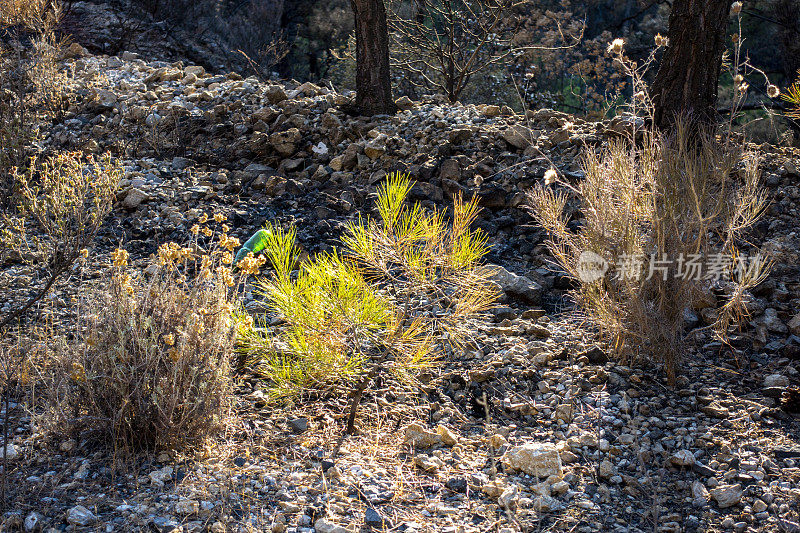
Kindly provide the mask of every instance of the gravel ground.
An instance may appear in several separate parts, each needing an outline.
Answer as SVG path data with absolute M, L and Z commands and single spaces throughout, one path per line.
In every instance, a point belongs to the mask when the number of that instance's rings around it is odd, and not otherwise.
M 357 435 L 341 438 L 347 400 L 323 400 L 279 408 L 266 403 L 263 382 L 242 375 L 237 392 L 237 418 L 221 438 L 190 454 L 169 453 L 114 462 L 113 455 L 79 436 L 55 442 L 33 428 L 23 406 L 14 404 L 3 531 L 209 531 L 338 532 L 366 530 L 419 531 L 800 531 L 800 453 L 798 413 L 780 407 L 779 397 L 800 380 L 800 295 L 798 219 L 800 153 L 788 148 L 757 146 L 772 206 L 754 235 L 777 259 L 770 278 L 751 295 L 751 318 L 726 346 L 698 334 L 673 388 L 656 368 L 629 368 L 611 360 L 583 326 L 564 296 L 567 280 L 549 269 L 540 231 L 521 207 L 525 192 L 552 166 L 569 179 L 580 180 L 579 155 L 584 146 L 601 145 L 627 129 L 624 121 L 589 122 L 544 108 L 516 116 L 509 108 L 402 101 L 398 115 L 359 120 L 336 110 L 349 97 L 312 84 L 266 84 L 234 75 L 208 76 L 200 66 L 143 61 L 126 52 L 117 57 L 91 56 L 75 45 L 63 65 L 74 69 L 75 103 L 63 119 L 49 127 L 46 148 L 112 152 L 126 167 L 114 212 L 92 252 L 97 261 L 63 282 L 39 311 L 57 324 L 70 324 L 77 281 L 102 282 L 109 251 L 122 240 L 135 261 L 142 262 L 162 241 L 186 241 L 188 229 L 203 212 L 223 212 L 242 241 L 266 220 L 296 224 L 303 249 L 313 253 L 335 245 L 345 222 L 369 210 L 376 183 L 393 170 L 406 170 L 418 181 L 412 194 L 426 205 L 445 205 L 456 192 L 478 196 L 485 210 L 477 224 L 490 235 L 490 262 L 503 268 L 498 280 L 504 294 L 502 306 L 471 324 L 473 341 L 426 376 L 420 393 L 403 393 L 387 381 L 364 401 Z M 25 297 L 36 273 L 14 263 L 1 266 L 0 279 L 11 295 L 2 309 Z M 715 299 L 693 313 L 700 326 L 717 303 Z

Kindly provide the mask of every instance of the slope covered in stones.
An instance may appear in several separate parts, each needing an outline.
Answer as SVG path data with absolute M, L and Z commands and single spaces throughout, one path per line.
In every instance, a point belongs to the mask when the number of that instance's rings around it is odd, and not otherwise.
M 350 117 L 338 109 L 351 97 L 312 84 L 268 83 L 235 75 L 207 75 L 201 66 L 141 61 L 135 55 L 93 56 L 74 45 L 63 65 L 75 71 L 71 89 L 76 95 L 69 113 L 48 128 L 45 149 L 112 152 L 126 170 L 113 215 L 97 244 L 101 258 L 122 241 L 136 263 L 167 240 L 183 241 L 201 213 L 224 212 L 241 241 L 267 220 L 296 225 L 303 249 L 311 253 L 336 245 L 346 221 L 369 211 L 377 184 L 390 171 L 405 170 L 417 181 L 412 195 L 427 205 L 447 205 L 454 194 L 477 195 L 484 210 L 477 224 L 488 233 L 504 301 L 491 315 L 472 324 L 474 347 L 450 357 L 426 377 L 426 388 L 418 397 L 382 391 L 365 403 L 363 433 L 338 444 L 346 399 L 276 409 L 267 405 L 263 382 L 245 376 L 236 394 L 243 425 L 206 452 L 189 457 L 169 453 L 133 463 L 122 473 L 111 468 L 108 456 L 80 439 L 50 443 L 20 418 L 10 476 L 11 507 L 3 528 L 98 530 L 336 532 L 389 528 L 398 531 L 799 531 L 800 453 L 797 415 L 778 409 L 777 397 L 798 379 L 800 345 L 798 235 L 798 151 L 760 146 L 764 177 L 771 199 L 769 214 L 754 236 L 776 255 L 774 272 L 751 299 L 753 317 L 728 347 L 707 340 L 691 350 L 676 389 L 667 388 L 658 372 L 616 365 L 581 326 L 562 294 L 568 282 L 551 269 L 540 231 L 523 208 L 524 193 L 553 166 L 571 180 L 581 180 L 580 155 L 585 146 L 602 145 L 628 128 L 624 120 L 589 122 L 547 109 L 530 110 L 524 117 L 498 105 L 468 106 L 402 100 L 396 116 Z M 1 279 L 21 289 L 26 283 L 24 267 L 4 264 Z M 718 304 L 713 294 L 693 316 L 701 325 Z M 69 287 L 63 286 L 53 295 L 69 321 Z

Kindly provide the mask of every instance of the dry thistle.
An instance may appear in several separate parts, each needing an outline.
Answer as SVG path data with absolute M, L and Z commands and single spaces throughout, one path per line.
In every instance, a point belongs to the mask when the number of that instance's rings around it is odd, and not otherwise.
M 624 39 L 620 38 L 616 38 L 607 46 L 607 52 L 613 54 L 621 54 L 624 49 Z

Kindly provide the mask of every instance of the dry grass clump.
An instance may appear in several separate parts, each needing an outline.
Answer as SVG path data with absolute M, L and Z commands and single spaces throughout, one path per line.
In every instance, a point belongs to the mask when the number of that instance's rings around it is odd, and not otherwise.
M 744 311 L 743 292 L 764 280 L 766 264 L 755 258 L 745 262 L 740 250 L 742 234 L 760 217 L 766 201 L 760 186 L 757 158 L 720 142 L 711 134 L 690 135 L 682 125 L 673 136 L 665 137 L 646 131 L 640 144 L 621 139 L 602 151 L 589 151 L 584 160 L 585 181 L 562 190 L 539 186 L 530 195 L 533 216 L 553 235 L 547 245 L 561 268 L 578 282 L 573 296 L 592 322 L 597 325 L 625 361 L 650 360 L 661 363 L 672 381 L 684 347 L 686 312 L 709 287 L 724 288 L 729 300 L 719 311 L 715 326 L 718 333 L 724 335 L 732 319 Z M 564 209 L 571 195 L 579 199 L 582 218 L 578 231 L 571 230 Z
M 236 327 L 234 286 L 238 283 L 229 266 L 238 240 L 227 235 L 227 226 L 215 231 L 205 225 L 195 228 L 196 239 L 186 247 L 171 243 L 163 244 L 145 271 L 129 272 L 127 251 L 115 250 L 113 273 L 106 289 L 95 292 L 88 298 L 86 322 L 79 333 L 80 342 L 62 364 L 65 379 L 61 383 L 57 417 L 73 430 L 87 430 L 123 450 L 176 448 L 197 443 L 222 427 L 231 408 L 231 363 Z M 200 241 L 206 239 L 213 244 L 205 250 Z
M 30 154 L 35 153 L 32 145 L 40 135 L 39 124 L 46 118 L 58 112 L 63 106 L 65 73 L 59 70 L 57 63 L 62 54 L 63 43 L 54 32 L 61 13 L 58 2 L 39 0 L 1 0 L 0 5 L 0 116 L 0 179 L 0 207 L 7 207 L 12 201 L 14 190 L 10 172 L 12 167 L 24 167 Z
M 654 108 L 644 76 L 654 59 L 653 53 L 642 64 L 625 57 L 623 39 L 614 39 L 607 49 L 630 80 L 633 96 L 621 109 L 626 111 L 627 133 L 602 150 L 588 150 L 583 159 L 584 180 L 576 185 L 561 183 L 562 188 L 552 188 L 555 179 L 529 193 L 532 215 L 552 235 L 547 244 L 559 267 L 576 280 L 573 296 L 590 321 L 598 328 L 624 363 L 650 361 L 661 364 L 672 383 L 683 352 L 688 312 L 706 306 L 710 290 L 723 297 L 723 306 L 704 316 L 717 336 L 724 341 L 734 321 L 746 315 L 747 290 L 763 282 L 770 264 L 745 241 L 746 233 L 763 214 L 767 196 L 761 187 L 757 157 L 742 148 L 743 144 L 734 140 L 732 121 L 719 137 L 713 127 L 704 128 L 687 118 L 678 118 L 671 134 L 658 133 L 653 127 Z M 576 230 L 565 213 L 568 201 L 577 200 L 581 217 Z M 738 51 L 731 68 L 735 75 L 745 68 L 762 73 L 740 61 Z M 735 109 L 743 103 L 747 88 L 745 82 L 738 91 Z M 668 44 L 665 38 L 656 35 L 656 50 Z
M 378 191 L 377 207 L 381 221 L 361 219 L 349 226 L 342 251 L 321 254 L 298 264 L 294 229 L 269 228 L 265 252 L 276 274 L 257 283 L 267 307 L 286 322 L 277 329 L 268 329 L 265 316 L 260 327 L 243 332 L 242 348 L 255 362 L 271 383 L 275 397 L 288 397 L 311 391 L 331 393 L 356 387 L 355 404 L 374 377 L 385 372 L 411 381 L 416 370 L 429 366 L 447 347 L 464 340 L 466 319 L 492 306 L 495 295 L 487 278 L 493 273 L 479 264 L 487 251 L 485 235 L 469 228 L 479 211 L 475 202 L 455 201 L 450 222 L 441 211 L 425 212 L 420 205 L 404 205 L 412 184 L 406 177 L 395 173 Z

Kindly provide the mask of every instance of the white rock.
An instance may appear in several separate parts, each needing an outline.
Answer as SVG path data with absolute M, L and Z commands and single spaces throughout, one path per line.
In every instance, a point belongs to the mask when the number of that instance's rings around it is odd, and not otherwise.
M 528 474 L 542 478 L 552 475 L 558 476 L 562 475 L 562 464 L 558 450 L 553 444 L 547 443 L 529 443 L 521 446 L 517 446 L 510 449 L 503 455 L 502 460 L 506 471 L 522 471 Z
M 179 500 L 175 505 L 175 513 L 182 515 L 191 515 L 199 513 L 199 502 L 192 500 L 184 499 L 186 500 Z
M 327 154 L 329 150 L 327 146 L 324 142 L 320 141 L 317 145 L 312 146 L 312 152 L 313 152 L 318 155 L 323 155 Z
M 716 501 L 720 508 L 727 508 L 736 505 L 741 501 L 743 494 L 742 486 L 739 483 L 734 485 L 722 485 L 710 491 L 711 497 Z
M 20 454 L 20 450 L 18 446 L 10 442 L 6 447 L 5 456 L 8 461 L 13 461 L 17 459 Z M 3 457 L 3 451 L 4 450 L 0 449 L 0 461 Z
M 92 512 L 82 505 L 78 505 L 68 510 L 67 519 L 68 523 L 80 526 L 86 526 L 94 522 L 97 518 Z
M 709 493 L 704 484 L 696 479 L 692 485 L 692 493 L 693 499 L 700 501 L 704 503 L 708 501 L 709 497 Z
M 337 525 L 325 518 L 320 518 L 314 523 L 314 527 L 317 533 L 349 533 L 349 531 L 345 528 Z
M 694 455 L 691 451 L 683 449 L 678 451 L 670 457 L 671 463 L 677 466 L 691 466 L 695 464 L 696 460 Z
M 405 442 L 419 448 L 427 448 L 441 443 L 442 439 L 440 435 L 425 428 L 421 425 L 416 423 L 411 423 L 406 427 L 404 432 L 405 436 Z
M 764 378 L 763 384 L 765 388 L 778 387 L 783 388 L 788 387 L 790 383 L 789 379 L 785 376 L 780 374 L 770 374 Z

